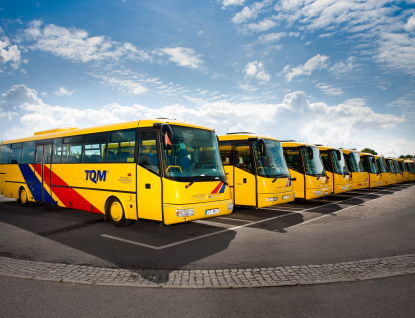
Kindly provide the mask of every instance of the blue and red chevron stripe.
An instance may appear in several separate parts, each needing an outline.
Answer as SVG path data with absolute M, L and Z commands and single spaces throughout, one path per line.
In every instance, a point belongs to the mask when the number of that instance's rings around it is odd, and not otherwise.
M 226 186 L 226 184 L 225 183 L 221 181 L 215 188 L 211 193 L 211 194 L 220 193 L 224 193 Z
M 59 204 L 52 197 L 52 192 L 62 204 L 66 207 L 99 213 L 104 213 L 94 206 L 73 188 L 71 187 L 55 173 L 46 166 L 44 166 L 43 190 L 44 202 L 50 202 L 57 206 Z M 42 182 L 41 180 L 42 176 L 41 165 L 27 164 L 19 164 L 19 168 L 32 195 L 36 201 L 43 201 L 42 192 Z M 53 186 L 51 181 L 51 180 L 53 180 Z

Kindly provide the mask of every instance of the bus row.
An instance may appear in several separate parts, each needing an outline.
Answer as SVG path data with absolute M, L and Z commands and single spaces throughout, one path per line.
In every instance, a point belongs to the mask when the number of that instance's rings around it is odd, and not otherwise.
M 158 221 L 166 225 L 233 213 L 234 205 L 249 206 L 260 208 L 293 201 L 295 198 L 310 199 L 360 188 L 381 186 L 415 179 L 415 164 L 404 160 L 371 155 L 351 150 L 333 148 L 290 141 L 280 141 L 274 138 L 248 133 L 231 133 L 217 137 L 213 129 L 194 124 L 166 119 L 154 119 L 129 122 L 83 129 L 73 128 L 63 128 L 38 132 L 30 137 L 2 141 L 0 148 L 0 193 L 5 196 L 18 199 L 23 206 L 30 206 L 39 201 L 63 207 L 83 210 L 102 214 L 116 226 L 126 226 L 138 219 L 146 219 Z

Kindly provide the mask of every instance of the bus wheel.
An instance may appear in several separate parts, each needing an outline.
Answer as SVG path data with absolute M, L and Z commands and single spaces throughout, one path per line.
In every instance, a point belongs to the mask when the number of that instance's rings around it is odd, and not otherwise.
M 31 202 L 28 200 L 28 196 L 25 188 L 23 187 L 21 187 L 19 191 L 19 200 L 22 205 L 26 207 L 34 205 L 33 204 L 33 202 Z
M 121 203 L 118 199 L 114 198 L 112 198 L 109 203 L 108 206 L 108 214 L 110 218 L 112 224 L 118 227 L 124 227 L 128 226 L 132 224 L 133 220 L 126 219 L 123 207 Z

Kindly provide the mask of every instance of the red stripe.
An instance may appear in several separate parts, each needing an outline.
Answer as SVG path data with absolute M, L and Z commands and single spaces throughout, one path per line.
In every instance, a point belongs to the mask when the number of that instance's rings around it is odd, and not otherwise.
M 67 207 L 98 213 L 103 213 L 98 209 L 94 206 L 92 210 L 92 204 L 82 196 L 73 188 L 67 188 L 70 186 L 56 174 L 47 167 L 45 165 L 45 173 L 51 174 L 54 185 L 59 185 L 65 187 L 53 187 L 53 192 L 63 204 Z
M 221 187 L 223 183 L 224 182 L 220 182 L 216 188 L 210 193 L 213 194 L 214 194 L 218 192 Z

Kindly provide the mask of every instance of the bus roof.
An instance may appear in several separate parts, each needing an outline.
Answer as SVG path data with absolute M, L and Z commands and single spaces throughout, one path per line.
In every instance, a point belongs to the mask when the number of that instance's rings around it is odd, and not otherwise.
M 338 148 L 331 147 L 327 146 L 319 145 L 314 145 L 316 146 L 320 149 L 318 150 L 324 150 L 322 151 L 329 150 L 338 150 Z
M 362 156 L 369 156 L 374 157 L 375 155 L 369 153 L 359 152 L 359 155 Z
M 164 123 L 203 129 L 213 131 L 213 129 L 199 125 L 187 122 L 170 119 L 160 118 L 158 119 L 149 119 L 132 121 L 126 122 L 107 125 L 99 126 L 87 128 L 76 128 L 72 127 L 66 128 L 60 128 L 49 130 L 37 132 L 33 136 L 14 139 L 7 140 L 3 140 L 0 144 L 7 144 L 14 143 L 37 140 L 49 139 L 61 137 L 72 136 L 110 131 L 143 127 L 152 127 L 156 123 Z
M 352 152 L 359 153 L 359 151 L 351 149 L 347 149 L 339 148 L 342 152 L 348 154 Z
M 305 146 L 318 147 L 312 144 L 302 142 L 290 141 L 282 141 L 281 143 L 283 147 L 294 147 Z
M 277 139 L 272 137 L 261 135 L 260 135 L 253 133 L 241 132 L 239 133 L 231 133 L 224 135 L 219 135 L 218 137 L 220 141 L 239 140 L 247 140 L 250 138 L 259 138 L 271 140 L 280 141 Z

